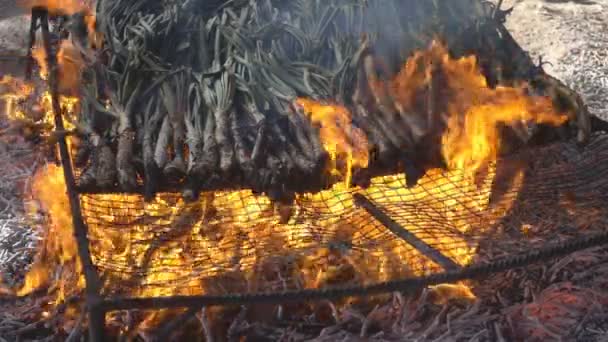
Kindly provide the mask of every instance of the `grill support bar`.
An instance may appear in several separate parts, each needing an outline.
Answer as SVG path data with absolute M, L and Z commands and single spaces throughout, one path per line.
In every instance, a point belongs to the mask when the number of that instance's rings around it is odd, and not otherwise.
M 355 204 L 365 210 L 394 234 L 405 241 L 421 253 L 433 261 L 441 266 L 446 270 L 457 270 L 462 267 L 445 255 L 422 240 L 395 221 L 381 209 L 363 195 L 358 193 L 354 195 Z
M 136 298 L 118 297 L 105 299 L 101 306 L 107 311 L 179 308 L 202 307 L 253 304 L 261 303 L 270 304 L 324 300 L 333 300 L 347 297 L 366 296 L 383 293 L 397 292 L 411 292 L 430 285 L 455 282 L 467 279 L 477 279 L 498 273 L 563 256 L 585 249 L 608 244 L 608 230 L 599 233 L 582 237 L 559 243 L 553 243 L 541 248 L 532 250 L 523 254 L 501 258 L 489 263 L 469 265 L 456 270 L 452 270 L 421 277 L 405 278 L 369 285 L 359 285 L 320 289 L 289 290 L 282 292 L 264 292 L 248 294 L 223 295 L 181 296 Z
M 76 184 L 65 135 L 59 133 L 57 141 L 72 217 L 74 232 L 74 237 L 77 243 L 78 255 L 82 265 L 86 284 L 85 293 L 86 302 L 89 312 L 89 339 L 93 342 L 101 342 L 105 340 L 105 311 L 101 305 L 102 301 L 100 294 L 100 279 L 91 257 L 88 236 L 88 228 L 83 219 L 82 214 L 79 195 L 76 189 Z M 49 14 L 47 8 L 33 7 L 31 18 L 32 22 L 31 29 L 35 31 L 30 32 L 31 37 L 35 37 L 36 23 L 40 21 L 43 43 L 47 59 L 48 70 L 48 82 L 54 117 L 55 131 L 64 132 L 63 120 L 58 88 L 58 72 L 57 57 L 53 48 L 49 28 Z M 31 64 L 27 71 L 31 74 Z M 31 57 L 31 48 L 27 55 Z

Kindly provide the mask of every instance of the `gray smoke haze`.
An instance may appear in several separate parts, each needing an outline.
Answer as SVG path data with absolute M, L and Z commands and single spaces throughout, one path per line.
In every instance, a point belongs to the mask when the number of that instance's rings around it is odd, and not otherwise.
M 418 0 L 368 0 L 363 13 L 363 23 L 360 27 L 351 28 L 350 32 L 354 34 L 370 34 L 373 38 L 375 54 L 382 56 L 392 72 L 396 72 L 403 62 L 416 50 L 426 48 L 434 37 L 438 37 L 447 42 L 449 46 L 462 37 L 460 33 L 489 10 L 480 0 L 438 0 L 434 1 Z
M 382 57 L 390 72 L 396 72 L 413 51 L 426 48 L 434 37 L 441 37 L 449 45 L 467 46 L 466 42 L 462 42 L 462 32 L 480 18 L 488 14 L 492 9 L 488 4 L 478 0 L 330 0 L 322 1 L 304 0 L 282 1 L 272 1 L 273 5 L 280 9 L 280 13 L 261 13 L 270 21 L 293 22 L 294 18 L 312 16 L 328 18 L 327 25 L 331 26 L 332 35 L 341 37 L 356 47 L 362 35 L 367 35 L 370 39 L 375 54 Z M 307 33 L 314 34 L 314 27 Z
M 17 0 L 0 0 L 0 20 L 7 19 L 13 17 L 24 15 L 30 12 L 29 10 L 23 7 L 18 5 Z

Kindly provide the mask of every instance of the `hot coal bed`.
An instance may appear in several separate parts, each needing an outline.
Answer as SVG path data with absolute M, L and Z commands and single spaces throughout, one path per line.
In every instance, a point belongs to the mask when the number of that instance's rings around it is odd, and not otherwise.
M 387 340 L 404 337 L 368 316 L 358 326 L 339 317 L 350 306 L 362 308 L 393 301 L 381 315 L 401 315 L 409 303 L 418 310 L 399 325 L 401 331 L 428 337 L 439 333 L 414 297 L 430 288 L 439 304 L 475 298 L 464 282 L 483 276 L 506 277 L 503 272 L 607 243 L 604 208 L 608 151 L 604 122 L 589 113 L 579 95 L 543 71 L 542 62 L 534 63 L 503 26 L 509 11 L 497 5 L 473 0 L 427 1 L 186 1 L 164 2 L 99 0 L 94 12 L 86 7 L 33 7 L 31 30 L 42 29 L 42 45 L 32 50 L 48 83 L 53 130 L 45 137 L 57 146 L 58 164 L 46 166 L 33 181 L 34 192 L 49 212 L 49 235 L 18 296 L 54 285 L 55 303 L 46 315 L 56 320 L 83 311 L 74 326 L 87 325 L 92 342 L 111 338 L 178 339 L 279 338 L 269 324 L 293 324 L 295 340 L 314 338 L 331 325 L 367 334 L 370 319 Z M 458 316 L 463 335 L 471 333 L 465 318 Z M 78 340 L 83 334 L 80 327 L 65 334 Z M 508 329 L 494 328 L 490 339 Z M 35 68 L 29 65 L 27 73 L 33 79 Z M 257 318 L 265 324 L 244 324 Z M 84 300 L 87 308 L 73 309 Z M 598 294 L 597 302 L 608 302 Z

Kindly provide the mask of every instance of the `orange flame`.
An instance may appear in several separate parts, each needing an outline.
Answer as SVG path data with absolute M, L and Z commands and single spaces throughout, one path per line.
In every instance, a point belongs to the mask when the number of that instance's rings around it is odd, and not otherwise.
M 57 53 L 57 61 L 60 93 L 76 93 L 80 84 L 80 79 L 81 71 L 84 66 L 84 61 L 80 53 L 69 40 L 63 40 Z M 41 46 L 35 46 L 32 51 L 32 55 L 40 68 L 40 74 L 43 79 L 47 79 L 48 75 L 48 68 L 46 52 Z
M 72 15 L 79 12 L 88 10 L 87 6 L 82 1 L 76 0 L 19 0 L 18 3 L 21 7 L 27 8 L 42 7 L 46 8 L 50 14 L 55 15 Z
M 0 79 L 0 100 L 4 101 L 5 111 L 4 115 L 10 119 L 16 119 L 20 116 L 19 113 L 21 112 L 18 108 L 18 103 L 27 99 L 32 95 L 34 89 L 33 86 L 20 79 L 9 76 L 2 76 Z
M 158 194 L 154 202 L 144 204 L 139 196 L 110 194 L 90 195 L 91 203 L 83 202 L 83 210 L 94 210 L 100 219 L 89 221 L 89 235 L 92 241 L 92 254 L 96 264 L 115 264 L 127 269 L 149 257 L 149 268 L 170 270 L 141 274 L 140 283 L 162 284 L 155 287 L 137 286 L 128 294 L 145 297 L 163 295 L 218 293 L 225 290 L 224 285 L 240 291 L 261 289 L 264 275 L 281 256 L 289 260 L 289 272 L 308 288 L 351 281 L 375 282 L 416 274 L 421 255 L 404 242 L 396 241 L 385 250 L 358 254 L 349 250 L 348 243 L 320 246 L 309 238 L 310 227 L 322 227 L 325 235 L 342 238 L 348 241 L 365 240 L 367 234 L 377 228 L 374 219 L 364 210 L 354 206 L 353 193 L 362 193 L 397 217 L 405 211 L 413 218 L 420 214 L 415 205 L 403 207 L 403 202 L 421 203 L 444 215 L 450 226 L 464 233 L 474 229 L 484 229 L 476 216 L 472 221 L 461 215 L 463 211 L 483 213 L 490 208 L 490 190 L 496 171 L 490 167 L 483 180 L 477 183 L 462 174 L 431 170 L 424 176 L 425 190 L 404 188 L 404 174 L 373 178 L 368 189 L 346 189 L 341 183 L 321 193 L 300 195 L 295 210 L 315 211 L 316 219 L 307 221 L 300 217 L 283 224 L 270 199 L 244 190 L 203 194 L 199 202 L 187 204 L 167 194 Z M 393 81 L 375 85 L 393 98 L 401 109 L 414 112 L 420 111 L 417 98 L 434 80 L 430 65 L 441 73 L 445 92 L 438 101 L 445 102 L 438 117 L 444 117 L 447 128 L 443 136 L 443 153 L 451 168 L 470 167 L 474 169 L 496 157 L 500 144 L 496 124 L 510 124 L 522 120 L 560 124 L 566 117 L 554 112 L 548 99 L 527 97 L 523 86 L 489 88 L 473 57 L 452 60 L 441 45 L 435 44 L 428 50 L 415 53 Z M 33 195 L 40 201 L 50 217 L 47 236 L 36 263 L 18 293 L 22 295 L 55 280 L 65 291 L 83 288 L 62 172 L 51 164 L 35 176 Z M 310 116 L 310 121 L 320 125 L 320 138 L 332 161 L 331 170 L 348 180 L 352 167 L 366 167 L 369 161 L 367 141 L 362 131 L 352 125 L 352 118 L 347 108 L 334 104 L 326 104 L 299 98 L 298 102 Z M 459 235 L 439 236 L 429 234 L 421 238 L 461 265 L 471 263 L 477 246 Z M 187 229 L 170 231 L 179 236 L 152 248 L 132 241 L 154 241 L 159 232 L 150 232 L 150 225 L 182 226 L 184 222 L 191 222 Z M 203 251 L 212 265 L 233 265 L 238 260 L 238 273 L 217 266 L 202 279 L 192 262 L 191 250 Z M 434 287 L 440 302 L 455 297 L 473 299 L 475 295 L 462 285 Z M 192 280 L 181 288 L 163 285 L 184 277 Z M 119 230 L 103 229 L 114 224 L 130 227 L 128 238 Z M 519 174 L 511 185 L 516 191 L 522 184 L 523 174 Z M 154 325 L 160 317 L 147 315 L 144 326 Z M 110 203 L 114 206 L 87 207 L 100 202 Z M 146 214 L 150 220 L 131 220 L 133 215 L 140 217 Z M 329 265 L 319 264 L 323 258 L 334 261 Z M 65 270 L 59 277 L 53 273 L 58 267 Z M 454 196 L 463 193 L 470 195 L 457 201 Z M 508 210 L 510 203 L 505 203 L 499 210 Z M 217 217 L 232 218 L 227 224 Z M 344 171 L 337 166 L 341 163 L 348 165 Z M 311 250 L 308 255 L 301 252 L 305 249 Z M 117 282 L 126 281 L 115 275 Z M 428 228 L 441 224 L 432 222 Z M 347 211 L 354 216 L 342 215 Z
M 500 123 L 510 125 L 520 121 L 558 125 L 563 124 L 568 118 L 564 115 L 558 115 L 552 111 L 550 99 L 543 98 L 533 101 L 529 98 L 525 97 L 522 90 L 513 88 L 499 87 L 494 90 L 487 91 L 495 96 L 491 103 L 471 106 L 464 116 L 464 124 L 458 116 L 450 116 L 447 131 L 442 140 L 443 154 L 450 168 L 469 168 L 476 170 L 486 163 L 496 159 L 500 150 L 500 140 L 498 128 Z
M 512 126 L 521 123 L 529 123 L 559 125 L 567 122 L 567 115 L 558 112 L 554 109 L 550 97 L 528 96 L 525 83 L 515 87 L 499 86 L 491 89 L 481 71 L 475 55 L 456 59 L 451 58 L 446 47 L 434 40 L 429 49 L 416 52 L 406 63 L 394 79 L 388 82 L 376 79 L 369 81 L 375 92 L 383 97 L 387 96 L 393 99 L 393 105 L 408 121 L 413 115 L 418 122 L 430 122 L 438 127 L 426 127 L 427 130 L 439 129 L 442 123 L 447 126 L 442 135 L 442 154 L 450 168 L 466 168 L 472 171 L 497 158 L 501 147 L 499 125 Z M 351 115 L 347 109 L 339 106 L 326 105 L 307 99 L 297 100 L 311 114 L 311 121 L 322 123 L 321 138 L 330 155 L 338 145 L 343 150 L 353 150 L 357 153 L 350 157 L 350 164 L 354 166 L 367 165 L 367 142 L 360 130 L 350 124 Z M 358 142 L 366 142 L 359 145 L 349 143 L 349 130 L 355 130 Z M 437 93 L 433 98 L 429 95 Z
M 350 184 L 351 173 L 353 167 L 365 168 L 368 164 L 368 145 L 366 136 L 361 129 L 353 126 L 350 112 L 343 106 L 327 104 L 321 104 L 305 98 L 299 98 L 296 103 L 303 107 L 306 113 L 310 115 L 311 122 L 320 124 L 320 139 L 326 150 L 330 155 L 331 165 L 329 166 L 330 172 L 337 173 L 336 176 L 343 176 L 346 185 Z M 338 171 L 338 163 L 345 157 L 346 165 L 345 174 Z
M 76 271 L 80 269 L 79 262 L 76 257 L 77 251 L 76 243 L 73 234 L 72 220 L 69 209 L 69 204 L 62 169 L 56 165 L 50 164 L 38 171 L 34 177 L 32 187 L 32 195 L 37 201 L 32 208 L 37 210 L 39 205 L 44 212 L 48 213 L 49 219 L 45 234 L 44 243 L 36 261 L 31 270 L 27 273 L 24 285 L 16 292 L 20 296 L 27 295 L 33 291 L 49 284 L 55 271 L 56 265 L 75 265 Z M 64 293 L 60 290 L 59 297 L 64 297 Z
M 432 296 L 431 300 L 436 304 L 441 305 L 447 304 L 450 300 L 455 299 L 471 301 L 475 300 L 477 298 L 470 288 L 470 287 L 460 281 L 459 283 L 453 284 L 442 284 L 431 286 L 429 286 Z
M 510 126 L 523 122 L 528 122 L 557 125 L 563 124 L 568 119 L 564 113 L 559 113 L 554 109 L 550 98 L 537 96 L 533 97 L 526 94 L 526 85 L 522 84 L 516 87 L 501 86 L 490 88 L 485 77 L 482 73 L 475 56 L 471 56 L 454 59 L 450 57 L 446 47 L 434 40 L 429 49 L 417 52 L 408 60 L 403 68 L 388 87 L 388 91 L 394 98 L 397 106 L 412 112 L 420 112 L 417 103 L 421 93 L 434 86 L 439 88 L 430 91 L 440 92 L 440 96 L 435 96 L 423 111 L 428 116 L 429 106 L 433 105 L 434 115 L 437 121 L 447 117 L 447 128 L 442 138 L 442 152 L 449 168 L 466 168 L 474 171 L 488 162 L 497 159 L 501 146 L 499 124 Z
M 31 85 L 21 80 L 9 77 L 5 77 L 0 80 L 0 88 L 3 84 L 7 84 L 9 89 L 5 94 L 0 95 L 0 100 L 3 100 L 5 104 L 5 116 L 12 122 L 26 122 L 44 127 L 44 131 L 40 132 L 42 136 L 49 136 L 51 131 L 54 126 L 54 114 L 52 108 L 51 96 L 49 91 L 44 91 L 37 100 L 32 98 L 34 87 Z M 63 111 L 63 121 L 65 129 L 70 130 L 75 129 L 76 116 L 79 110 L 79 99 L 76 97 L 64 96 L 60 96 L 60 104 Z

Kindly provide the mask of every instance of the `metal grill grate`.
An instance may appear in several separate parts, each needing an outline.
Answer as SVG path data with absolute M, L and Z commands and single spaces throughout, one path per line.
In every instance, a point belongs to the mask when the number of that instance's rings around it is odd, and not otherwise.
M 140 195 L 102 194 L 81 194 L 82 212 L 88 227 L 93 261 L 106 279 L 105 294 L 127 293 L 131 296 L 218 295 L 294 290 L 349 285 L 364 285 L 411 277 L 427 276 L 450 268 L 483 262 L 491 262 L 494 258 L 522 253 L 542 246 L 548 241 L 583 234 L 587 226 L 607 222 L 608 213 L 603 207 L 608 191 L 608 137 L 596 136 L 583 150 L 567 142 L 530 150 L 501 161 L 474 176 L 459 172 L 430 172 L 415 188 L 407 189 L 402 175 L 376 179 L 368 189 L 335 189 L 317 194 L 300 196 L 292 207 L 278 207 L 265 198 L 246 191 L 204 193 L 198 203 L 185 204 L 178 193 L 159 194 L 153 203 L 145 203 Z

